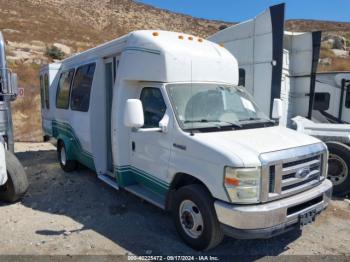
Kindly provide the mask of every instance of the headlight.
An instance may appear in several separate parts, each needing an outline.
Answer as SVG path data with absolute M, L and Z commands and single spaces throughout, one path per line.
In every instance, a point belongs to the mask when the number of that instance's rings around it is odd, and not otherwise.
M 232 203 L 255 203 L 259 201 L 260 192 L 261 174 L 261 169 L 257 167 L 255 168 L 236 168 L 226 167 L 225 169 L 224 184 L 228 194 L 230 198 Z

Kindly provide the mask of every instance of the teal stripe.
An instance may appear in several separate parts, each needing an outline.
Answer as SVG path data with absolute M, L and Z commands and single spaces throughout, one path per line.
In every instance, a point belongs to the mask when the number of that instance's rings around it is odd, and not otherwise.
M 69 156 L 70 158 L 76 160 L 86 166 L 93 170 L 95 170 L 94 160 L 93 159 L 93 155 L 89 152 L 83 149 L 80 142 L 73 129 L 68 123 L 61 122 L 54 120 L 52 122 L 52 126 L 53 136 L 57 139 L 59 135 L 62 135 L 66 137 L 71 145 L 70 147 L 72 151 L 70 155 Z
M 127 165 L 125 166 L 119 166 L 115 168 L 115 176 L 116 174 L 118 184 L 123 187 L 137 183 L 142 184 L 154 192 L 165 196 L 169 189 L 170 185 L 165 182 L 146 172 L 136 168 L 132 166 Z
M 114 173 L 118 184 L 122 187 L 138 183 L 143 185 L 148 188 L 154 192 L 159 194 L 164 195 L 168 192 L 170 185 L 164 181 L 161 180 L 155 176 L 133 166 L 129 165 L 122 166 L 114 166 Z M 95 170 L 93 156 L 89 151 L 83 150 L 81 144 L 72 127 L 67 123 L 57 121 L 53 119 L 52 124 L 53 136 L 57 138 L 61 134 L 69 139 L 73 151 L 72 154 L 72 158 L 83 164 L 91 169 Z

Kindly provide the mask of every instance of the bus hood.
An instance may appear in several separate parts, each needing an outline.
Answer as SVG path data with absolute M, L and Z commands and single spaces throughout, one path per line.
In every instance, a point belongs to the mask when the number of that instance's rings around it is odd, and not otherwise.
M 196 133 L 193 138 L 201 144 L 211 148 L 227 156 L 235 155 L 235 159 L 239 158 L 244 166 L 255 166 L 260 164 L 259 156 L 263 153 L 278 151 L 319 143 L 321 143 L 321 141 L 315 138 L 287 128 L 275 126 L 277 127 L 260 128 L 239 130 L 233 131 L 212 132 L 204 133 Z

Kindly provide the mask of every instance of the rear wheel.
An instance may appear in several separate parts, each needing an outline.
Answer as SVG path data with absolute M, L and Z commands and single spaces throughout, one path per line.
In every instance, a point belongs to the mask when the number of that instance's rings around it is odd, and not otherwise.
M 221 229 L 215 212 L 213 199 L 205 187 L 198 184 L 185 186 L 176 191 L 173 204 L 173 217 L 176 228 L 181 238 L 191 247 L 196 250 L 208 250 L 218 245 L 222 240 L 224 235 Z
M 68 161 L 66 148 L 63 141 L 59 141 L 57 148 L 57 154 L 58 160 L 62 169 L 66 172 L 71 172 L 77 169 L 77 162 L 74 160 L 69 160 Z
M 18 201 L 26 192 L 28 188 L 28 182 L 27 177 L 25 171 L 23 167 L 15 155 L 8 151 L 5 151 L 6 164 L 8 177 L 6 184 L 0 187 L 0 199 L 4 201 L 12 203 Z
M 328 173 L 327 177 L 333 184 L 333 194 L 337 196 L 343 196 L 350 193 L 350 147 L 344 144 L 336 142 L 329 142 L 327 144 L 329 151 L 328 169 Z

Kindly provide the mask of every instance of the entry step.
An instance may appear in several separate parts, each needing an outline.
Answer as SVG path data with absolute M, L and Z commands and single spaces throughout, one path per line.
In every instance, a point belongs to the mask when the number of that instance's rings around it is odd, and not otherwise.
M 133 185 L 131 185 L 124 188 L 126 190 L 136 195 L 153 204 L 162 209 L 165 209 L 165 197 L 158 194 L 146 188 L 141 185 L 137 184 Z
M 106 175 L 98 175 L 98 178 L 106 183 L 112 187 L 116 189 L 119 189 L 119 186 L 115 179 L 110 176 Z

